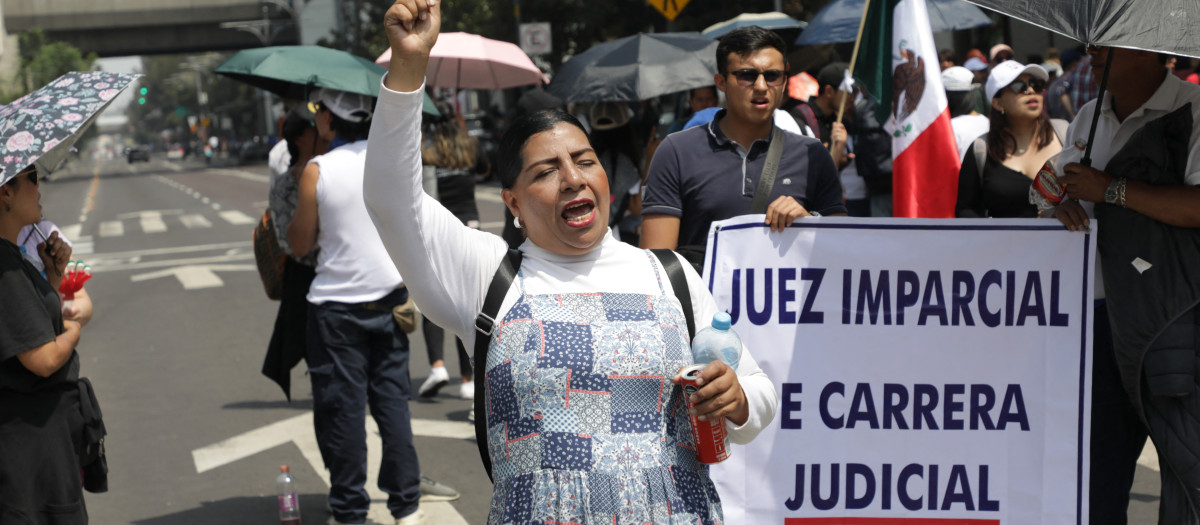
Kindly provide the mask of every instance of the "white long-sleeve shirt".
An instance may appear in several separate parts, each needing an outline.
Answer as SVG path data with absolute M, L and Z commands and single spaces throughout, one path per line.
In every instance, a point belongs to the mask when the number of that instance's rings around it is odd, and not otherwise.
M 420 141 L 422 88 L 408 94 L 382 87 L 370 131 L 363 191 L 368 211 L 388 252 L 422 313 L 435 323 L 455 333 L 469 350 L 474 348 L 474 322 L 482 307 L 489 285 L 508 248 L 500 237 L 464 226 L 453 214 L 423 192 Z M 659 283 L 644 251 L 614 239 L 609 232 L 598 247 L 583 255 L 571 256 L 550 252 L 527 240 L 520 248 L 524 255 L 520 269 L 526 294 L 587 293 L 616 293 L 661 294 Z M 747 398 L 749 417 L 741 427 L 727 423 L 731 441 L 741 444 L 749 443 L 773 418 L 777 407 L 776 389 L 745 347 L 738 368 L 739 381 Z M 686 261 L 680 259 L 687 278 L 695 321 L 700 328 L 718 311 L 715 302 L 699 276 Z M 502 319 L 519 298 L 519 287 L 510 287 L 495 318 Z

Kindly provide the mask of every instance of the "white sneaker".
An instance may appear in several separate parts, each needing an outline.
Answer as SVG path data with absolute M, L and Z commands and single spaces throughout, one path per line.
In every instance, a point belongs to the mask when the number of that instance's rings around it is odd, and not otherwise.
M 475 390 L 475 386 L 473 381 L 469 381 L 467 382 L 461 383 L 460 390 L 460 397 L 469 400 L 474 399 Z
M 425 523 L 425 513 L 420 508 L 417 511 L 404 517 L 395 519 L 395 525 L 420 525 Z
M 443 366 L 432 368 L 429 376 L 420 387 L 418 392 L 420 397 L 427 398 L 436 396 L 439 390 L 449 383 L 449 376 L 446 368 Z

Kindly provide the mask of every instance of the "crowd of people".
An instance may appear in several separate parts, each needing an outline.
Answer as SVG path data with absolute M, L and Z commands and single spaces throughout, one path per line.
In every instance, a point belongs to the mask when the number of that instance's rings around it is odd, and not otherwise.
M 456 499 L 459 493 L 421 474 L 411 423 L 410 339 L 417 306 L 432 372 L 415 393 L 430 398 L 451 382 L 443 351 L 446 331 L 456 337 L 461 397 L 487 396 L 478 417 L 494 488 L 487 523 L 722 523 L 721 503 L 708 471 L 692 452 L 689 414 L 676 373 L 691 362 L 689 320 L 710 320 L 718 307 L 699 274 L 712 221 L 758 212 L 776 233 L 809 216 L 891 217 L 891 140 L 866 93 L 846 83 L 848 65 L 836 60 L 816 70 L 817 92 L 805 101 L 788 97 L 787 45 L 776 33 L 753 26 L 729 32 L 718 43 L 713 84 L 686 92 L 687 109 L 660 135 L 652 103 L 606 102 L 528 111 L 510 123 L 493 164 L 450 105 L 439 104 L 439 116 L 421 113 L 425 66 L 441 28 L 438 0 L 398 0 L 383 20 L 392 56 L 379 98 L 321 88 L 289 110 L 270 158 L 270 216 L 286 259 L 280 305 L 264 371 L 291 392 L 279 373 L 306 359 L 313 389 L 315 436 L 330 476 L 330 523 L 364 523 L 367 517 L 365 418 L 368 406 L 384 441 L 379 483 L 397 525 L 423 523 L 420 501 Z M 1177 290 L 1200 256 L 1190 236 L 1200 224 L 1199 88 L 1192 59 L 1129 49 L 1090 47 L 1016 61 L 1012 48 L 1001 43 L 988 50 L 938 54 L 960 165 L 955 214 L 959 217 L 1055 218 L 1071 231 L 1086 230 L 1091 219 L 1105 220 L 1097 263 L 1091 427 L 1090 523 L 1124 523 L 1137 459 L 1148 436 L 1159 446 L 1162 463 L 1161 523 L 1198 523 L 1200 475 L 1189 468 L 1200 448 L 1180 419 L 1196 416 L 1197 298 Z M 55 230 L 41 243 L 32 233 L 40 218 L 37 168 L 31 166 L 0 184 L 0 450 L 23 450 L 0 463 L 0 515 L 59 505 L 71 523 L 87 522 L 80 487 L 77 342 L 92 312 L 85 291 L 65 310 L 56 291 L 70 255 L 70 244 Z M 725 421 L 732 442 L 747 444 L 776 416 L 778 397 L 773 385 L 747 347 L 734 367 L 716 360 L 702 371 L 692 416 Z M 481 231 L 475 184 L 487 176 L 497 179 L 510 220 L 503 238 Z M 1054 158 L 1067 199 L 1042 211 L 1029 201 L 1032 179 Z M 1149 250 L 1175 272 L 1159 288 L 1136 280 L 1127 262 L 1131 246 Z M 1185 314 L 1131 315 L 1159 299 L 1180 305 Z M 1109 69 L 1106 98 L 1096 100 L 1098 79 Z M 1161 145 L 1169 162 L 1149 162 L 1147 155 Z M 36 468 L 46 472 L 32 481 L 20 474 Z M 1091 139 L 1091 165 L 1080 162 Z M 657 248 L 678 252 L 662 260 Z

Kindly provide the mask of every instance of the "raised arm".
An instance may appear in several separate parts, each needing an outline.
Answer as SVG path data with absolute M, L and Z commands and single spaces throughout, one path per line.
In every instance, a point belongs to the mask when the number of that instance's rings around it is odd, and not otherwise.
M 421 135 L 420 131 L 424 76 L 430 50 L 436 41 L 440 24 L 440 10 L 436 0 L 397 0 L 385 16 L 385 26 L 392 52 L 389 71 L 384 80 L 369 136 L 364 183 L 364 198 L 369 212 L 384 245 L 421 311 L 434 322 L 453 331 L 470 347 L 473 336 L 473 319 L 481 307 L 483 294 L 506 249 L 503 239 L 491 234 L 467 228 L 451 213 L 422 191 Z

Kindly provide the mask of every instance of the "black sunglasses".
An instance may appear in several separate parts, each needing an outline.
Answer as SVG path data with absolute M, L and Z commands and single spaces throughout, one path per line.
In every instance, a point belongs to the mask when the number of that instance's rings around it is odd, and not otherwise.
M 777 86 L 781 84 L 786 75 L 785 71 L 774 69 L 763 71 L 748 68 L 731 71 L 730 75 L 734 76 L 742 85 L 749 86 L 757 82 L 760 75 L 763 77 L 767 85 L 772 86 Z
M 37 171 L 33 169 L 21 172 L 8 181 L 3 184 L 15 184 L 19 179 L 22 175 L 26 175 L 30 183 L 37 185 L 38 183 Z
M 1038 79 L 1034 79 L 1029 81 L 1025 81 L 1019 80 L 1015 81 L 1008 86 L 1016 95 L 1024 94 L 1028 88 L 1032 88 L 1035 94 L 1039 94 L 1043 93 L 1047 85 L 1045 81 Z

